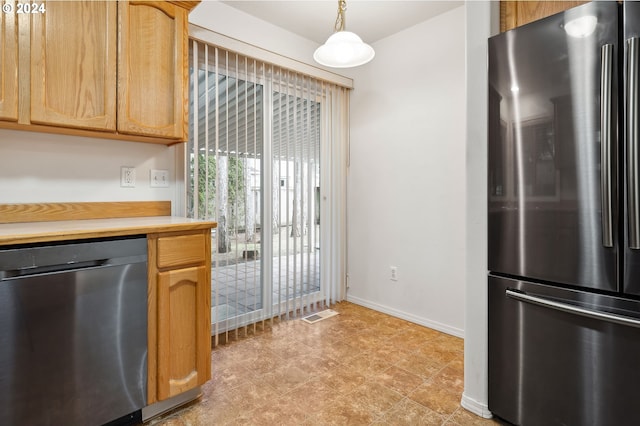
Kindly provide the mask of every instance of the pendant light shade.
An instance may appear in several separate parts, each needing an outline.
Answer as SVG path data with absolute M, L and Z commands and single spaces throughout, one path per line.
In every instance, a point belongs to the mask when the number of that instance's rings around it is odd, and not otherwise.
M 347 31 L 340 31 L 331 35 L 326 42 L 315 51 L 314 56 L 314 60 L 322 65 L 339 68 L 353 67 L 362 65 L 372 60 L 375 55 L 373 48 L 369 45 L 363 42 L 361 38 L 354 33 Z
M 335 32 L 329 37 L 325 43 L 316 50 L 313 56 L 315 61 L 322 65 L 337 68 L 347 68 L 362 65 L 372 60 L 375 55 L 374 49 L 369 45 L 363 42 L 361 38 L 353 32 L 345 31 L 345 22 L 346 0 L 338 0 L 338 14 L 335 25 Z

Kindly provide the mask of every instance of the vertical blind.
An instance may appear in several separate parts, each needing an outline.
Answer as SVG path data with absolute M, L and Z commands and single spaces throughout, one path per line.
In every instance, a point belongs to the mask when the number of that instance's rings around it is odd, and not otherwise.
M 212 331 L 218 343 L 218 335 L 276 317 L 288 318 L 301 316 L 345 298 L 345 203 L 348 130 L 348 90 L 295 71 L 263 62 L 192 39 L 190 49 L 190 137 L 187 149 L 187 208 L 190 216 L 215 220 L 219 225 L 212 235 Z

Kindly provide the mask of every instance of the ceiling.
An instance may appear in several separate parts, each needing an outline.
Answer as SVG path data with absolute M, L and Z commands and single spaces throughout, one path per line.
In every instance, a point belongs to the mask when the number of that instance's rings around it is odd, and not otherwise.
M 441 1 L 419 0 L 408 1 L 398 0 L 347 0 L 346 29 L 356 33 L 367 43 L 372 43 L 464 4 L 464 1 Z M 231 0 L 223 3 L 320 44 L 324 43 L 328 36 L 332 34 L 337 14 L 338 4 L 337 0 L 305 0 L 273 1 L 269 0 L 255 1 Z

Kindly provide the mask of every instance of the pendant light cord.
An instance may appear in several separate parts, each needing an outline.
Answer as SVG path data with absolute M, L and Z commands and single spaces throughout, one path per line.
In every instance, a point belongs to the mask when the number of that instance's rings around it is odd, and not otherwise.
M 334 27 L 334 33 L 330 35 L 326 42 L 316 49 L 313 56 L 314 60 L 325 67 L 346 68 L 362 65 L 369 62 L 375 56 L 375 52 L 371 46 L 363 42 L 361 38 L 355 33 L 345 30 L 346 24 L 345 14 L 347 6 L 345 0 L 338 0 L 338 7 L 337 16 Z
M 343 31 L 345 29 L 346 23 L 345 12 L 347 7 L 346 4 L 346 0 L 338 0 L 338 7 L 337 16 L 334 27 L 335 32 Z

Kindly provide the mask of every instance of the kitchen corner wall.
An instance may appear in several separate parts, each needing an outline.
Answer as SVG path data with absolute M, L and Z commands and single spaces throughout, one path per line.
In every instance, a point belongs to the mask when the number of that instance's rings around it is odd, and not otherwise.
M 351 163 L 348 179 L 348 265 L 349 281 L 348 300 L 458 336 L 463 336 L 465 310 L 465 177 L 465 5 L 374 43 L 376 56 L 372 62 L 352 72 L 355 87 L 351 99 Z M 390 266 L 398 267 L 398 281 L 390 280 Z
M 467 99 L 467 144 L 466 165 L 467 175 L 466 236 L 468 253 L 474 253 L 467 257 L 466 272 L 465 345 L 465 380 L 462 404 L 465 408 L 483 417 L 491 417 L 488 407 L 488 380 L 487 268 L 487 116 L 488 77 L 487 66 L 487 38 L 497 33 L 499 25 L 499 3 L 494 1 L 473 1 L 467 3 L 466 38 L 466 55 L 467 69 L 466 73 Z
M 348 294 L 349 300 L 460 336 L 464 330 L 465 257 L 465 6 L 458 8 L 375 43 L 376 57 L 370 64 L 351 70 L 340 70 L 339 74 L 354 78 L 351 106 L 351 165 L 348 178 L 349 258 L 350 288 Z M 190 14 L 189 22 L 228 36 L 310 64 L 317 44 L 216 1 L 201 2 Z M 389 281 L 390 265 L 398 266 L 399 282 Z
M 176 147 L 136 142 L 126 142 L 112 140 L 0 129 L 0 203 L 80 202 L 97 201 L 144 201 L 171 200 L 173 205 L 176 198 L 175 193 Z M 150 188 L 149 183 L 149 169 L 169 170 L 170 188 Z M 123 189 L 120 184 L 120 166 L 131 166 L 136 168 L 136 187 Z

